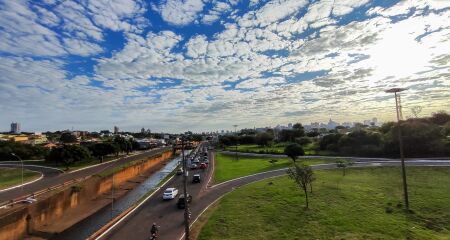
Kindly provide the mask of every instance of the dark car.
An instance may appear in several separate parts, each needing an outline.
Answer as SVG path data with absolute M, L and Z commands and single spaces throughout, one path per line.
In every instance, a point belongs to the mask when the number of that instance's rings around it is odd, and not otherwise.
M 185 207 L 184 198 L 184 194 L 181 194 L 179 198 L 178 197 L 177 207 L 180 209 L 184 209 Z M 190 203 L 192 202 L 192 196 L 188 194 L 187 195 L 187 202 Z
M 183 174 L 183 170 L 184 169 L 181 168 L 177 169 L 176 174 L 178 175 L 182 175 Z
M 193 174 L 193 178 L 192 182 L 195 183 L 200 183 L 201 180 L 200 175 L 201 174 L 195 174 L 194 176 Z

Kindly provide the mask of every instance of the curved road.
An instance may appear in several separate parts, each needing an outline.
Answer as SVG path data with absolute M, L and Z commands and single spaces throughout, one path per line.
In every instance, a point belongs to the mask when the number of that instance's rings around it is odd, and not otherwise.
M 107 169 L 116 167 L 124 163 L 152 156 L 172 148 L 168 147 L 164 148 L 160 148 L 147 151 L 138 154 L 126 156 L 122 157 L 117 160 L 115 160 L 96 165 L 85 169 L 71 172 L 64 173 L 56 172 L 60 170 L 53 169 L 53 172 L 47 168 L 43 168 L 42 166 L 31 166 L 31 164 L 26 164 L 27 168 L 31 170 L 40 171 L 44 173 L 44 178 L 40 180 L 27 185 L 24 185 L 23 189 L 13 189 L 6 191 L 0 193 L 0 202 L 8 201 L 14 199 L 27 196 L 35 192 L 62 184 L 71 180 L 82 178 L 94 175 L 99 173 Z M 6 166 L 9 164 L 1 164 L 0 166 Z M 12 164 L 13 166 L 17 166 L 17 164 Z
M 135 212 L 112 227 L 106 230 L 105 235 L 96 239 L 130 239 L 143 240 L 148 239 L 151 225 L 154 222 L 161 226 L 158 240 L 168 240 L 179 239 L 184 235 L 183 215 L 183 211 L 176 208 L 176 200 L 166 201 L 161 201 L 162 192 L 167 187 L 176 187 L 181 189 L 182 185 L 182 177 L 175 177 L 163 187 L 152 197 L 138 208 Z M 286 174 L 286 169 L 282 169 L 256 174 L 235 179 L 211 186 L 207 186 L 208 180 L 212 175 L 214 164 L 214 156 L 211 152 L 209 155 L 211 166 L 206 172 L 201 172 L 203 181 L 202 184 L 188 184 L 189 191 L 194 197 L 190 207 L 192 214 L 192 219 L 196 219 L 202 213 L 204 209 L 227 193 L 238 187 L 254 182 L 273 177 L 281 176 Z M 375 161 L 356 162 L 352 167 L 400 166 L 400 161 L 394 160 L 387 161 L 383 160 Z M 440 160 L 410 160 L 405 163 L 409 166 L 450 166 L 450 161 Z M 312 166 L 315 169 L 332 169 L 337 167 L 334 162 L 329 164 L 320 164 Z M 192 172 L 188 175 L 192 176 Z

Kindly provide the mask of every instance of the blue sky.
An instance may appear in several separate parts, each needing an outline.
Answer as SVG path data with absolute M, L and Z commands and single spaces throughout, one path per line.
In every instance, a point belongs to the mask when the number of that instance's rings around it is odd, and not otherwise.
M 393 100 L 382 90 L 399 86 L 410 88 L 403 96 L 405 116 L 410 115 L 410 107 L 422 106 L 422 116 L 438 110 L 450 110 L 450 2 L 441 0 L 379 1 L 360 0 L 320 1 L 292 0 L 171 0 L 154 1 L 122 0 L 94 0 L 72 1 L 53 0 L 31 1 L 20 0 L 14 1 L 0 0 L 0 130 L 7 130 L 10 123 L 18 120 L 26 131 L 36 131 L 70 129 L 98 130 L 111 128 L 116 125 L 125 130 L 136 131 L 143 127 L 158 131 L 178 132 L 188 129 L 195 131 L 230 129 L 234 123 L 244 127 L 276 125 L 280 123 L 322 121 L 332 118 L 340 122 L 361 120 L 376 117 L 385 121 L 394 119 Z

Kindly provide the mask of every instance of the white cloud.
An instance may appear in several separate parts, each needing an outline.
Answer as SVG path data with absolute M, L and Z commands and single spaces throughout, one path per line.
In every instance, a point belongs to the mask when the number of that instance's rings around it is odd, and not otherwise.
M 202 0 L 166 0 L 158 5 L 153 5 L 153 10 L 157 11 L 161 16 L 164 20 L 171 24 L 176 25 L 186 25 L 193 22 L 197 17 L 198 13 L 203 10 L 204 4 Z

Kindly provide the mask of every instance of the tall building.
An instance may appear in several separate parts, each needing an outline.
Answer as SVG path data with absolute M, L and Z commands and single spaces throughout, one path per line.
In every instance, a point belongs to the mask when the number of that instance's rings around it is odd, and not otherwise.
M 118 134 L 119 132 L 119 128 L 116 126 L 114 126 L 114 134 Z
M 14 123 L 11 123 L 11 132 L 17 134 L 19 134 L 21 132 L 20 127 L 20 123 L 16 122 L 12 122 Z

